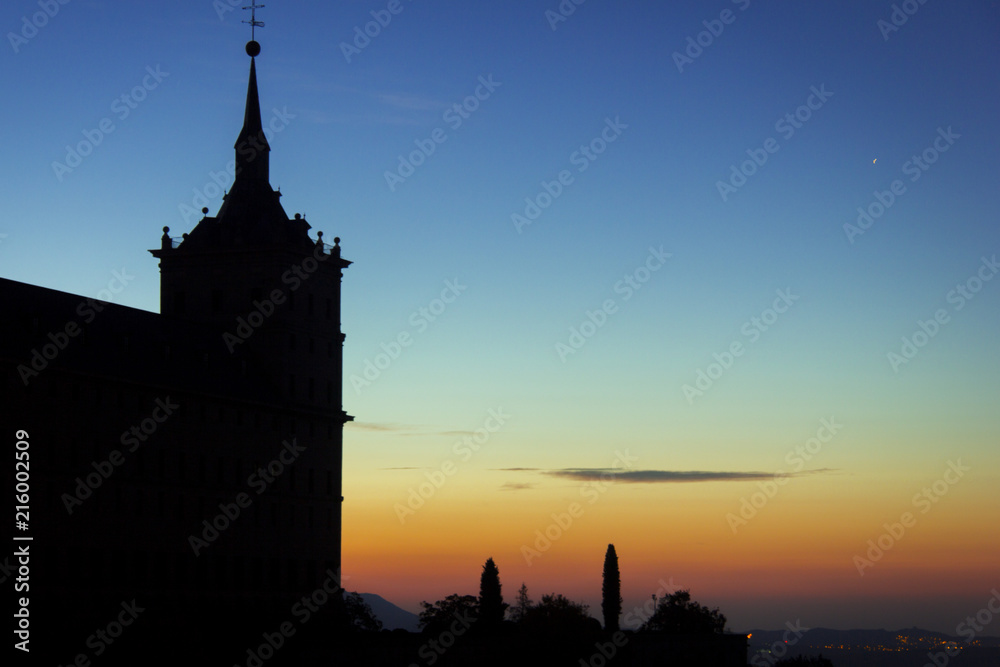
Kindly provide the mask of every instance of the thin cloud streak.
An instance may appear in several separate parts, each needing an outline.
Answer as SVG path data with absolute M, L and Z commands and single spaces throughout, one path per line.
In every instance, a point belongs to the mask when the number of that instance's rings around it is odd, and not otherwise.
M 542 474 L 579 481 L 606 481 L 610 479 L 623 483 L 683 483 L 702 482 L 757 481 L 777 478 L 787 478 L 832 472 L 835 470 L 829 468 L 806 470 L 796 473 L 773 473 L 753 471 L 742 472 L 722 471 L 683 471 L 602 469 L 581 468 L 546 471 Z
M 428 426 L 412 425 L 393 423 L 359 422 L 350 422 L 345 426 L 348 428 L 379 432 L 390 433 L 403 436 L 430 436 L 453 437 L 463 437 L 475 435 L 473 431 L 465 430 L 433 430 Z
M 530 490 L 536 488 L 536 484 L 530 483 L 513 483 L 509 482 L 502 485 L 498 490 L 505 491 L 511 491 Z

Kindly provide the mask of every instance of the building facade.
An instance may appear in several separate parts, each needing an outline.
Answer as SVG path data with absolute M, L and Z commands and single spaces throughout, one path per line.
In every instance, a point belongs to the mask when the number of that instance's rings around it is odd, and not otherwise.
M 142 610 L 118 645 L 158 632 L 197 626 L 206 637 L 268 621 L 295 620 L 297 600 L 340 585 L 343 425 L 352 418 L 343 411 L 340 294 L 343 271 L 350 263 L 341 257 L 338 238 L 329 246 L 299 214 L 289 218 L 269 182 L 269 146 L 262 128 L 255 67 L 259 46 L 249 43 L 251 62 L 244 121 L 236 142 L 236 178 L 215 218 L 206 216 L 181 238 L 171 238 L 167 227 L 154 254 L 161 270 L 161 313 L 153 313 L 0 278 L 0 366 L 4 375 L 5 429 L 30 444 L 30 520 L 22 535 L 31 538 L 29 606 L 32 616 L 31 652 L 49 652 L 58 664 L 70 664 L 76 655 L 111 655 L 115 648 L 91 634 L 120 618 L 125 608 Z M 16 485 L 14 468 L 5 466 L 9 489 Z

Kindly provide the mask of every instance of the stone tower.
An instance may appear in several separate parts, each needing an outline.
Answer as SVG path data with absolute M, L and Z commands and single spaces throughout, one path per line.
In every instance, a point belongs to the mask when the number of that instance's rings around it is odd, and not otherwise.
M 342 274 L 351 263 L 341 257 L 338 237 L 331 246 L 323 242 L 322 231 L 315 240 L 309 236 L 310 225 L 297 213 L 290 219 L 280 203 L 281 194 L 269 185 L 269 144 L 262 124 L 255 63 L 261 47 L 253 40 L 246 45 L 251 61 L 243 125 L 235 142 L 235 179 L 215 217 L 204 216 L 191 232 L 176 240 L 165 227 L 160 249 L 149 251 L 160 260 L 162 315 L 202 325 L 216 332 L 231 355 L 239 360 L 240 373 L 268 386 L 279 403 L 289 408 L 292 422 L 309 423 L 309 435 L 298 430 L 300 440 L 311 435 L 322 449 L 327 480 L 309 481 L 310 494 L 319 487 L 333 492 L 328 499 L 335 503 L 332 536 L 336 543 L 333 552 L 317 560 L 340 565 L 343 424 L 352 419 L 342 408 L 342 352 L 344 339 L 340 319 Z

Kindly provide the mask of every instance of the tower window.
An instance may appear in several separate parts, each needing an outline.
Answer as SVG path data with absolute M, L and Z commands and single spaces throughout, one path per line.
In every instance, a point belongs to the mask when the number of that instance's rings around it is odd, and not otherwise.
M 185 292 L 181 291 L 176 291 L 173 296 L 173 301 L 174 309 L 175 313 L 179 315 L 184 315 L 186 306 L 185 299 Z
M 332 313 L 332 299 L 328 298 L 325 301 L 325 316 L 327 320 L 331 319 Z
M 307 296 L 307 314 L 310 316 L 314 315 L 314 295 L 310 292 Z
M 211 294 L 211 307 L 213 313 L 220 313 L 223 308 L 223 294 L 221 290 L 213 290 Z

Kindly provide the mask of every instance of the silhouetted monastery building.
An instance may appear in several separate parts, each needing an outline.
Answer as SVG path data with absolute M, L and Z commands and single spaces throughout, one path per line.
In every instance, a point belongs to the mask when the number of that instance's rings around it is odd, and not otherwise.
M 30 520 L 22 535 L 29 537 L 30 583 L 29 600 L 32 653 L 49 651 L 58 664 L 70 664 L 76 654 L 114 654 L 117 648 L 92 634 L 117 620 L 147 630 L 187 622 L 212 637 L 253 617 L 256 642 L 269 620 L 294 622 L 294 603 L 314 591 L 338 586 L 341 544 L 342 430 L 349 417 L 342 409 L 341 277 L 350 262 L 341 258 L 338 238 L 332 247 L 309 235 L 310 225 L 298 215 L 289 219 L 268 179 L 270 149 L 261 124 L 255 65 L 252 57 L 243 126 L 236 142 L 237 176 L 216 217 L 205 217 L 182 239 L 170 239 L 167 228 L 154 254 L 161 268 L 161 314 L 156 314 L 0 278 L 0 349 L 8 443 L 18 429 L 30 446 Z M 192 647 L 180 639 L 175 646 L 148 647 L 147 653 L 171 652 L 179 659 L 193 659 Z M 133 641 L 144 633 L 126 628 L 117 644 Z M 13 463 L 4 466 L 8 490 L 15 487 Z M 251 41 L 247 54 L 258 55 L 259 47 Z

